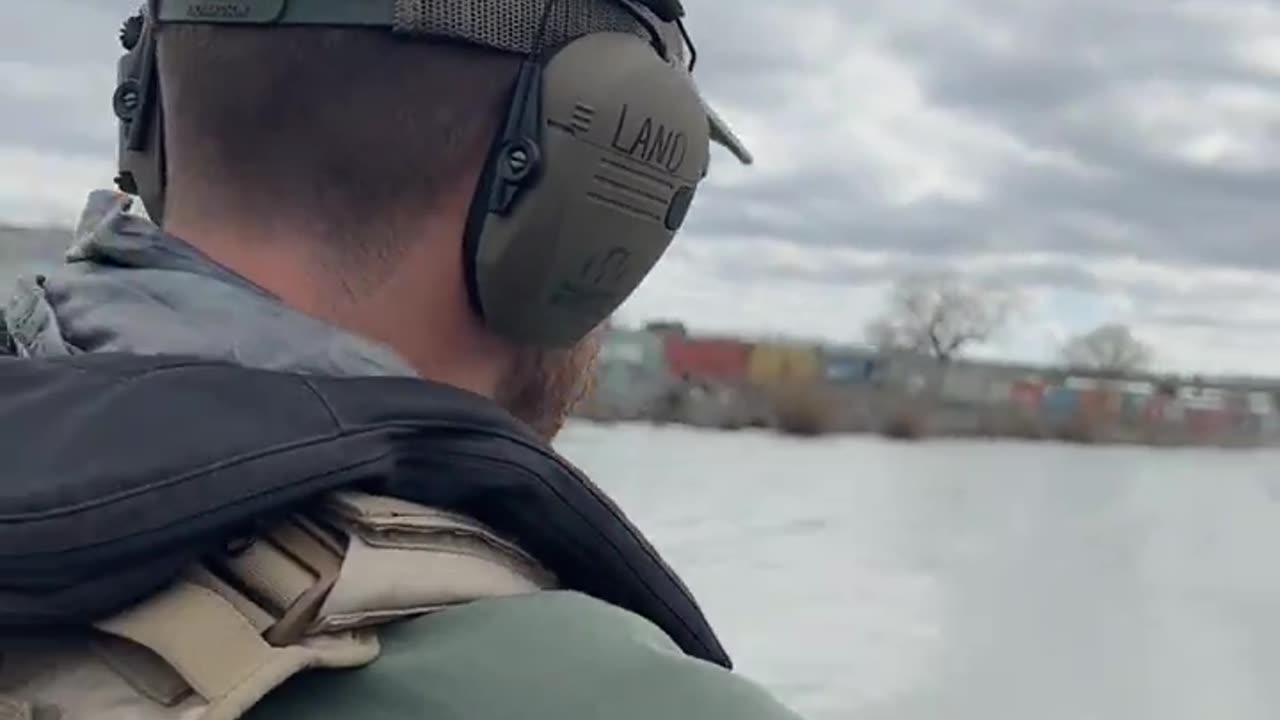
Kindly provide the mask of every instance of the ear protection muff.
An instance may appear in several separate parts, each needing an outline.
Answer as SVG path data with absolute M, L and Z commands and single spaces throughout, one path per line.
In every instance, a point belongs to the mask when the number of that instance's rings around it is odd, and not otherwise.
M 472 205 L 465 238 L 466 271 L 473 307 L 490 329 L 517 342 L 552 347 L 571 346 L 611 315 L 651 271 L 682 225 L 709 161 L 710 132 L 705 110 L 687 74 L 657 53 L 653 44 L 626 33 L 594 33 L 573 40 L 543 60 L 527 60 L 518 75 L 505 124 L 493 146 Z
M 126 52 L 118 62 L 117 83 L 112 102 L 118 121 L 118 173 L 114 181 L 120 191 L 140 197 L 149 216 L 158 224 L 163 221 L 165 177 L 165 162 L 163 125 L 155 43 L 155 23 L 150 19 L 157 16 L 158 0 L 149 0 L 144 10 L 126 20 L 120 32 L 120 41 Z
M 687 70 L 672 58 L 667 42 L 649 18 L 678 23 L 684 12 L 678 0 L 615 0 L 649 30 L 650 39 L 622 32 L 588 33 L 548 52 L 537 39 L 516 78 L 503 122 L 492 144 L 473 197 L 463 240 L 464 273 L 472 308 L 490 330 L 517 343 L 553 348 L 572 346 L 612 314 L 651 271 L 681 227 L 709 163 L 711 132 L 706 111 Z M 159 0 L 149 0 L 146 12 L 127 22 L 121 38 L 128 53 L 121 61 L 114 106 L 120 121 L 119 188 L 140 196 L 153 221 L 163 222 L 165 169 L 159 81 L 156 70 L 156 19 L 167 20 Z M 557 0 L 546 0 L 543 26 L 554 5 Z M 283 0 L 268 3 L 282 13 Z

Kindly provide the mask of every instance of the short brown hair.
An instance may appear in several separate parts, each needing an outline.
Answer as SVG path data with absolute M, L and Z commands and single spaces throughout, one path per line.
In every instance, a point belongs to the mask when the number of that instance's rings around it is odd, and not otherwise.
M 384 29 L 303 27 L 257 28 L 185 25 L 164 27 L 159 39 L 166 139 L 173 203 L 202 202 L 213 208 L 302 222 L 342 257 L 386 257 L 407 239 L 394 229 L 425 212 L 483 160 L 518 68 L 519 56 L 443 40 L 399 39 Z M 176 197 L 177 193 L 199 194 L 196 200 Z

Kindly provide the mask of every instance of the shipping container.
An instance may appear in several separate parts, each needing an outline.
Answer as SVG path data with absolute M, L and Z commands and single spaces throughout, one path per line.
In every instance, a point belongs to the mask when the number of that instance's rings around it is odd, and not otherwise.
M 1121 397 L 1121 416 L 1128 422 L 1144 422 L 1149 420 L 1149 408 L 1155 400 L 1156 396 L 1149 394 L 1124 393 Z
M 1125 406 L 1125 397 L 1123 393 L 1108 389 L 1100 391 L 1101 403 L 1101 409 L 1104 416 L 1110 419 L 1118 418 L 1122 416 Z
M 1064 383 L 1064 387 L 1081 393 L 1097 391 L 1101 387 L 1102 383 L 1099 379 L 1095 378 L 1078 376 L 1067 377 Z
M 987 389 L 988 395 L 988 402 L 994 404 L 1005 404 L 1009 403 L 1012 397 L 1014 383 L 1006 380 L 993 380 L 989 382 Z
M 968 405 L 988 405 L 992 400 L 991 386 L 992 380 L 989 374 L 980 368 L 961 366 L 953 366 L 945 369 L 942 379 L 941 396 L 946 402 Z M 1001 398 L 998 402 L 1008 398 Z
M 603 365 L 617 365 L 642 367 L 657 371 L 662 370 L 665 365 L 663 340 L 654 332 L 644 331 L 612 329 L 604 333 L 601 343 L 599 362 Z
M 1024 380 L 1012 383 L 1009 399 L 1014 405 L 1022 409 L 1033 412 L 1039 412 L 1044 398 L 1046 388 L 1043 382 Z
M 748 375 L 752 383 L 762 386 L 768 386 L 793 383 L 808 383 L 820 380 L 823 375 L 821 357 L 815 347 L 798 345 L 762 343 L 756 345 L 750 354 Z
M 1232 413 L 1230 419 L 1230 431 L 1238 438 L 1251 441 L 1255 440 L 1259 437 L 1262 424 L 1263 416 L 1250 413 Z
M 1188 429 L 1198 438 L 1207 439 L 1220 435 L 1230 427 L 1231 423 L 1230 414 L 1223 410 L 1208 409 L 1203 407 L 1189 407 L 1187 412 L 1185 421 Z
M 1247 398 L 1249 411 L 1253 414 L 1263 416 L 1276 414 L 1274 395 L 1266 392 L 1257 391 L 1249 393 Z
M 825 379 L 829 382 L 839 385 L 869 383 L 875 378 L 878 364 L 878 357 L 874 355 L 832 351 L 823 353 L 822 358 Z
M 751 346 L 739 340 L 711 338 L 694 338 L 669 335 L 664 338 L 664 353 L 667 369 L 673 377 L 684 380 L 738 383 L 746 380 Z
M 1273 441 L 1280 432 L 1280 417 L 1274 414 L 1260 415 L 1260 431 L 1261 439 L 1265 441 Z
M 1110 391 L 1107 381 L 1097 378 L 1082 376 L 1069 376 L 1063 383 L 1063 389 L 1071 393 L 1069 404 L 1071 409 L 1070 418 L 1077 418 L 1094 421 L 1120 414 L 1121 402 L 1118 394 Z M 1061 412 L 1064 408 L 1063 400 L 1059 399 L 1054 412 Z
M 1177 393 L 1178 399 L 1190 410 L 1197 410 L 1220 411 L 1225 410 L 1227 405 L 1225 394 L 1222 390 L 1215 388 L 1187 387 L 1180 387 Z
M 648 415 L 659 397 L 669 389 L 671 381 L 666 365 L 662 338 L 652 332 L 611 329 L 603 335 L 597 368 L 595 386 L 588 402 L 594 414 L 614 419 L 637 419 Z
M 1164 425 L 1170 423 L 1170 408 L 1176 401 L 1172 398 L 1164 394 L 1158 394 L 1151 397 L 1146 404 L 1143 410 L 1145 420 L 1148 424 L 1155 425 Z
M 1090 420 L 1098 420 L 1108 416 L 1110 410 L 1114 405 L 1111 394 L 1098 387 L 1097 389 L 1081 391 L 1078 396 L 1078 411 L 1081 416 Z
M 1163 422 L 1172 425 L 1182 425 L 1186 420 L 1188 409 L 1184 402 L 1175 397 L 1173 398 L 1166 398 L 1166 401 L 1161 408 Z
M 1128 396 L 1148 397 L 1156 393 L 1156 388 L 1155 384 L 1149 381 L 1120 380 L 1108 383 L 1107 388 L 1108 390 Z
M 895 353 L 882 358 L 876 370 L 876 382 L 886 387 L 909 392 L 918 387 L 940 387 L 942 370 L 936 361 L 929 357 L 904 353 Z
M 1228 428 L 1246 437 L 1256 434 L 1253 429 L 1257 427 L 1256 420 L 1258 416 L 1252 412 L 1249 393 L 1241 390 L 1224 390 L 1223 395 L 1223 413 L 1227 416 L 1226 423 Z
M 1041 402 L 1042 412 L 1047 420 L 1052 423 L 1065 423 L 1075 417 L 1080 405 L 1080 392 L 1074 388 L 1059 386 L 1047 387 L 1042 397 Z

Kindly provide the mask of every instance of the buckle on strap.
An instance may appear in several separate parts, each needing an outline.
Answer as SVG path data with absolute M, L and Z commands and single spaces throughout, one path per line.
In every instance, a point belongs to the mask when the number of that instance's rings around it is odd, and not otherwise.
M 119 641 L 97 643 L 108 664 L 152 701 L 171 707 L 193 691 L 211 705 L 201 720 L 232 720 L 285 679 L 310 667 L 356 667 L 374 661 L 379 651 L 376 633 L 368 628 L 481 598 L 517 595 L 557 586 L 555 577 L 517 547 L 473 520 L 397 500 L 348 492 L 329 498 L 325 505 L 254 531 L 253 537 L 194 566 L 178 583 L 94 627 Z M 128 641 L 151 652 L 140 652 L 120 641 Z
M 357 667 L 374 661 L 380 650 L 375 636 L 365 633 L 330 639 L 330 643 L 311 642 L 279 648 L 267 643 L 256 626 L 227 597 L 193 579 L 184 579 L 124 612 L 95 624 L 98 630 L 137 644 L 160 656 L 208 705 L 201 720 L 234 720 L 286 680 L 309 667 Z
M 343 540 L 305 517 L 294 517 L 259 533 L 250 541 L 196 566 L 171 586 L 123 612 L 94 624 L 105 635 L 94 643 L 96 652 L 141 694 L 163 706 L 173 707 L 193 691 L 208 703 L 201 720 L 233 720 L 290 677 L 311 667 L 357 667 L 373 661 L 380 651 L 376 635 L 370 632 L 338 632 L 310 638 L 307 634 L 342 567 Z
M 282 524 L 276 525 L 258 535 L 244 546 L 209 561 L 210 568 L 219 578 L 233 587 L 257 608 L 265 639 L 274 646 L 283 647 L 299 643 L 312 627 L 329 592 L 338 580 L 345 552 L 345 540 L 306 517 L 296 516 Z

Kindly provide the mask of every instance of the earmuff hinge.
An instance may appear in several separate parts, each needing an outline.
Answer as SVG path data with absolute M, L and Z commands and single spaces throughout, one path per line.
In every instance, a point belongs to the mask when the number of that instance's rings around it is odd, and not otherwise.
M 508 114 L 497 152 L 494 157 L 493 177 L 488 204 L 489 213 L 507 215 L 514 206 L 521 193 L 538 174 L 542 164 L 542 153 L 540 139 L 542 116 L 542 66 L 537 60 L 527 60 L 522 65 L 516 81 Z

